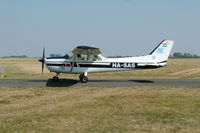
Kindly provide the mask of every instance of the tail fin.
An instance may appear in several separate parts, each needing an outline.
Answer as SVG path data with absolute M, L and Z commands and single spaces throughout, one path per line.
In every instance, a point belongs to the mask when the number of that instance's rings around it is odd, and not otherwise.
M 163 40 L 150 54 L 155 61 L 158 62 L 166 62 L 169 56 L 173 46 L 174 42 L 175 41 L 167 40 Z

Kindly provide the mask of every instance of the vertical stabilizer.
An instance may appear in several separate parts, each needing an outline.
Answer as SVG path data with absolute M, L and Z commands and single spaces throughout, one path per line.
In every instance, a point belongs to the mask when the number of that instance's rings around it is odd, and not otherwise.
M 154 60 L 154 61 L 159 62 L 163 62 L 167 61 L 168 58 L 171 52 L 174 42 L 175 41 L 167 40 L 163 40 L 150 54 Z

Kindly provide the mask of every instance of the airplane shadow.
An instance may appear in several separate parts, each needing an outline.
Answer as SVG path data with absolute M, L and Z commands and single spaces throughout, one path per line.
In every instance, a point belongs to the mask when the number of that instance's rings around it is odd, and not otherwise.
M 53 81 L 52 79 L 48 79 L 46 85 L 46 87 L 67 87 L 72 86 L 79 83 L 81 82 L 79 80 L 69 79 L 59 79 L 59 81 Z
M 87 82 L 89 83 L 81 83 L 81 81 L 74 79 L 59 79 L 59 81 L 56 81 L 58 82 L 51 80 L 53 79 L 48 79 L 46 82 L 46 87 L 68 87 L 73 86 L 77 84 L 79 84 L 79 86 L 89 86 L 94 83 L 95 83 L 96 86 L 102 86 L 102 84 L 108 82 L 106 83 L 110 83 L 113 84 L 122 82 L 124 83 L 128 82 L 132 83 L 132 82 L 144 84 L 149 84 L 149 83 L 151 84 L 155 82 L 151 80 L 137 79 L 132 80 L 130 79 L 103 79 L 105 80 L 101 79 L 103 80 L 99 79 L 92 79 Z
M 154 83 L 154 81 L 150 80 L 131 80 L 129 81 L 140 83 Z
M 132 80 L 130 79 L 111 79 L 101 80 L 95 79 L 97 80 L 91 80 L 88 82 L 129 82 L 142 83 L 153 83 L 155 82 L 151 80 L 137 79 Z

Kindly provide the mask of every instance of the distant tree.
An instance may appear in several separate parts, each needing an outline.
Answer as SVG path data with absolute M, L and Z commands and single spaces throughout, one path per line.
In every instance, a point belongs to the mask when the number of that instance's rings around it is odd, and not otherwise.
M 172 58 L 182 58 L 183 57 L 182 53 L 177 52 L 173 54 Z
M 29 56 L 23 55 L 15 55 L 17 56 L 13 55 L 15 56 L 5 56 L 2 58 L 27 58 Z
M 186 53 L 176 52 L 171 56 L 169 57 L 174 58 L 200 58 L 200 56 L 197 56 L 195 53 L 194 55 L 190 53 Z
M 193 56 L 193 58 L 199 58 L 199 55 L 198 57 L 195 53 Z

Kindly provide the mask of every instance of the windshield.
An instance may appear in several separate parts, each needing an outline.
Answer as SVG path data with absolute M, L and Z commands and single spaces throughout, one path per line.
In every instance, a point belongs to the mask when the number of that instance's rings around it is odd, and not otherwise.
M 64 57 L 67 59 L 72 59 L 73 58 L 73 54 L 70 50 L 70 52 L 67 52 Z

